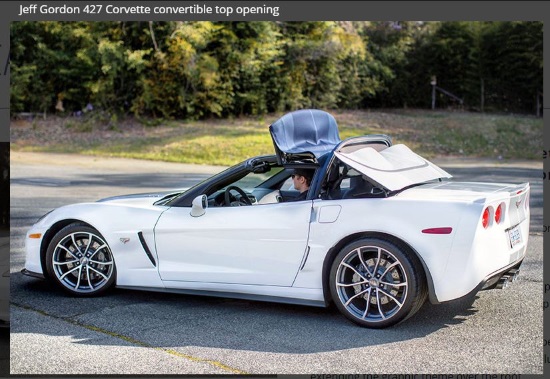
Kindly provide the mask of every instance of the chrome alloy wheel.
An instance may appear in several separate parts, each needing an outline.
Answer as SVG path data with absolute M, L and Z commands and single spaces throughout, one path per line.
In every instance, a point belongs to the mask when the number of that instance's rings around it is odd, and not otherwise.
M 112 254 L 106 242 L 98 235 L 91 231 L 75 231 L 64 236 L 54 247 L 51 261 L 53 272 L 60 283 L 73 293 L 80 294 L 90 294 L 98 291 L 107 284 L 111 285 L 114 272 L 114 263 Z
M 336 292 L 341 303 L 348 313 L 358 319 L 370 323 L 376 323 L 388 320 L 397 314 L 403 307 L 408 295 L 409 285 L 407 274 L 402 262 L 388 250 L 379 246 L 361 246 L 350 251 L 339 263 L 335 277 Z

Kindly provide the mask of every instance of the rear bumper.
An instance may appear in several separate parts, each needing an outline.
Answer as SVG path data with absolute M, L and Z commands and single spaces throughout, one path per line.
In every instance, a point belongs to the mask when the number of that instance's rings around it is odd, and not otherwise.
M 477 293 L 484 290 L 488 290 L 497 288 L 501 279 L 505 278 L 509 281 L 516 278 L 519 272 L 519 269 L 523 261 L 523 257 L 522 259 L 489 275 L 480 282 L 475 288 L 465 295 L 459 298 L 441 302 L 439 303 L 448 303 L 470 298 L 474 297 Z
M 479 224 L 475 233 L 471 234 L 471 227 L 457 228 L 457 233 L 454 237 L 453 246 L 443 273 L 432 273 L 437 302 L 445 302 L 450 300 L 462 298 L 473 292 L 477 292 L 483 288 L 490 289 L 509 270 L 518 267 L 526 256 L 529 236 L 529 220 L 527 219 L 513 227 L 519 229 L 522 237 L 521 243 L 511 246 L 509 234 L 509 224 L 495 225 L 484 228 Z M 466 216 L 464 223 L 471 225 L 472 221 Z
M 478 290 L 488 290 L 496 288 L 503 288 L 498 286 L 500 281 L 505 279 L 509 282 L 513 281 L 519 273 L 519 269 L 524 259 L 521 259 L 520 261 L 505 268 L 497 272 L 492 274 L 483 280 L 478 286 Z

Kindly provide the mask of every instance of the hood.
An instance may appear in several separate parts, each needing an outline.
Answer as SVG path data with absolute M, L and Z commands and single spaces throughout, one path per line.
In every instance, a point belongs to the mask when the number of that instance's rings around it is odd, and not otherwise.
M 127 195 L 117 196 L 101 199 L 96 202 L 104 202 L 124 204 L 139 206 L 147 206 L 152 205 L 158 202 L 162 205 L 164 201 L 168 201 L 168 200 L 184 191 L 185 190 L 174 190 L 170 191 L 166 191 L 150 193 L 133 194 Z
M 300 110 L 288 113 L 272 124 L 269 128 L 274 145 L 279 164 L 283 164 L 306 160 L 316 162 L 319 157 L 333 150 L 340 142 L 337 124 L 333 116 L 326 112 L 319 110 L 313 110 Z
M 343 162 L 347 164 L 367 177 L 371 182 L 392 192 L 401 190 L 415 185 L 440 179 L 445 179 L 453 177 L 450 174 L 413 152 L 406 145 L 399 144 L 388 147 L 377 147 L 369 146 L 354 139 L 348 139 L 335 150 L 335 155 Z

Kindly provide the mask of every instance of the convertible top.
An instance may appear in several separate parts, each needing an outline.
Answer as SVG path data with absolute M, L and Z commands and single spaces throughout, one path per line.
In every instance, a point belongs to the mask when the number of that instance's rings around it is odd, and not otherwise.
M 278 163 L 289 167 L 306 163 L 318 165 L 322 157 L 333 151 L 340 160 L 368 177 L 371 182 L 390 191 L 398 191 L 413 185 L 430 181 L 451 178 L 450 174 L 413 152 L 404 145 L 392 146 L 391 138 L 380 134 L 349 138 L 344 141 L 340 140 L 337 123 L 333 115 L 321 110 L 307 109 L 292 112 L 283 116 L 272 124 L 269 128 L 274 145 Z
M 301 160 L 317 161 L 318 158 L 331 151 L 341 142 L 336 121 L 333 116 L 324 111 L 312 109 L 293 111 L 285 115 L 273 123 L 269 128 L 279 162 L 281 164 L 289 163 Z
M 379 151 L 376 149 L 366 144 L 361 144 L 350 149 L 345 146 L 340 146 L 334 154 L 342 161 L 368 177 L 370 181 L 390 191 L 398 191 L 411 186 L 418 184 L 436 180 L 448 179 L 452 177 L 449 173 L 430 162 L 413 152 L 407 146 L 400 144 L 391 146 Z M 355 139 L 350 139 L 349 143 Z

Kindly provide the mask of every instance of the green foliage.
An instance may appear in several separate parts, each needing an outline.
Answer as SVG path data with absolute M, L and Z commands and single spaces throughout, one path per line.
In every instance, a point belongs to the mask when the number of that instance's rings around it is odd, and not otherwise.
M 543 22 L 499 22 L 488 26 L 487 31 L 484 36 L 483 41 L 487 63 L 487 85 L 489 89 L 488 103 L 491 108 L 512 111 L 519 109 L 530 111 L 535 110 L 537 92 L 542 92 L 543 58 L 542 54 L 543 32 Z
M 70 114 L 82 112 L 92 103 L 94 109 L 120 115 L 131 113 L 137 116 L 167 119 L 190 119 L 264 114 L 304 108 L 357 109 L 373 107 L 414 107 L 429 108 L 431 104 L 431 77 L 436 75 L 439 86 L 464 99 L 464 105 L 467 109 L 534 113 L 537 93 L 542 93 L 542 22 L 536 22 L 263 22 L 19 22 L 11 24 L 11 113 L 24 112 Z M 437 100 L 437 108 L 456 107 L 457 102 L 439 93 Z
M 536 92 L 542 92 L 542 22 L 445 22 L 425 25 L 421 38 L 414 38 L 414 46 L 408 50 L 405 59 L 399 64 L 393 66 L 396 79 L 393 83 L 392 93 L 403 93 L 402 103 L 410 106 L 427 108 L 431 106 L 431 92 L 430 77 L 436 76 L 438 86 L 462 98 L 467 109 L 486 111 L 523 112 L 536 113 Z M 438 108 L 457 107 L 458 102 L 438 92 L 437 103 Z M 382 104 L 386 106 L 402 105 L 394 101 Z

